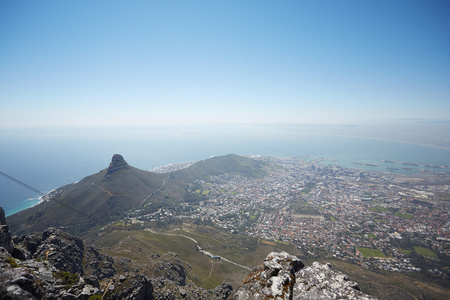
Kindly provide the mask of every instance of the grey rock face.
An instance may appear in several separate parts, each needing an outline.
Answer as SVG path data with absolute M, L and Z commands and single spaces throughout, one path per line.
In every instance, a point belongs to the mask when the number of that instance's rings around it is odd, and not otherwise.
M 183 262 L 181 261 L 176 253 L 168 252 L 164 257 L 158 258 L 152 262 L 154 263 L 155 274 L 159 275 L 157 279 L 173 281 L 172 282 L 177 285 L 184 286 L 186 283 L 186 271 L 184 267 Z
M 0 207 L 0 225 L 6 225 L 6 222 L 5 213 L 2 207 Z
M 121 299 L 138 300 L 149 300 L 153 299 L 153 287 L 149 279 L 145 276 L 140 276 L 140 278 L 135 279 L 132 284 L 132 285 L 124 289 L 119 292 L 112 294 L 107 299 L 117 300 Z M 110 291 L 112 292 L 114 289 L 114 286 L 112 290 L 110 285 Z
M 44 260 L 47 260 L 58 269 L 63 271 L 67 271 L 71 273 L 77 273 L 83 276 L 83 267 L 82 265 L 84 249 L 84 245 L 81 239 L 57 229 L 51 228 L 42 233 L 41 243 L 38 246 L 33 256 L 35 258 L 40 258 Z
M 211 296 L 212 299 L 226 299 L 232 294 L 233 290 L 233 289 L 230 283 L 224 281 L 222 285 L 217 287 L 212 290 L 211 291 L 212 295 Z
M 114 276 L 117 272 L 114 266 L 114 260 L 109 256 L 102 253 L 96 248 L 92 246 L 87 246 L 84 255 L 85 264 L 84 267 L 84 274 L 86 277 L 90 277 L 100 280 Z
M 267 256 L 262 265 L 252 270 L 242 286 L 232 295 L 231 299 L 265 299 L 269 298 L 276 299 L 291 299 L 293 294 L 293 286 L 295 282 L 294 273 L 304 267 L 304 264 L 296 257 L 284 252 L 279 253 L 273 252 Z
M 15 245 L 9 235 L 2 235 L 7 241 L 6 246 L 12 246 L 7 249 L 0 245 L 0 299 L 41 299 L 86 300 L 91 296 L 99 293 L 97 276 L 101 278 L 108 278 L 116 274 L 112 258 L 106 255 L 99 253 L 97 249 L 89 246 L 86 252 L 90 263 L 98 267 L 87 266 L 91 281 L 85 281 L 81 276 L 84 272 L 83 261 L 85 248 L 81 239 L 54 228 L 50 228 L 41 234 L 33 234 L 14 238 Z M 4 232 L 9 234 L 8 225 L 0 225 Z M 128 298 L 124 295 L 123 299 L 136 299 Z M 149 299 L 148 297 L 138 299 Z M 98 285 L 94 286 L 89 283 Z
M 332 270 L 331 265 L 314 262 L 313 266 L 307 267 L 296 257 L 284 252 L 279 253 L 273 252 L 267 256 L 262 265 L 254 269 L 245 280 L 243 284 L 230 298 L 235 300 L 254 299 L 292 299 L 296 300 L 305 299 L 364 299 L 371 300 L 376 298 L 360 292 L 357 284 L 349 280 L 343 273 Z
M 349 281 L 346 275 L 338 271 L 334 271 L 329 263 L 325 264 L 314 262 L 313 265 L 302 269 L 296 273 L 296 282 L 294 286 L 294 299 L 368 299 L 377 299 L 359 291 L 358 284 L 352 281 Z
M 5 248 L 10 254 L 13 250 L 13 244 L 11 234 L 9 230 L 9 226 L 6 223 L 4 211 L 0 206 L 0 247 L 1 247 Z
M 13 249 L 13 244 L 11 235 L 9 231 L 9 226 L 7 225 L 0 225 L 0 247 L 2 247 L 6 249 L 9 253 L 12 253 Z

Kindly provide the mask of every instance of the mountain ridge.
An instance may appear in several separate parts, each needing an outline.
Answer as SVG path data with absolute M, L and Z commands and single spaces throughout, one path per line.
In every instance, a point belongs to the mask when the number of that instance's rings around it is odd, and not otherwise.
M 156 211 L 160 208 L 188 201 L 199 201 L 198 196 L 188 192 L 188 186 L 198 179 L 206 180 L 211 176 L 233 171 L 249 177 L 261 177 L 265 173 L 263 164 L 249 158 L 232 154 L 214 157 L 200 161 L 185 169 L 167 173 L 157 173 L 141 170 L 129 165 L 120 154 L 114 154 L 108 167 L 95 174 L 90 175 L 75 183 L 68 184 L 54 190 L 44 197 L 44 201 L 35 206 L 7 217 L 12 232 L 19 234 L 28 233 L 34 231 L 42 231 L 49 227 L 58 227 L 74 234 L 84 234 L 93 227 L 107 223 L 128 213 L 140 209 L 148 213 Z

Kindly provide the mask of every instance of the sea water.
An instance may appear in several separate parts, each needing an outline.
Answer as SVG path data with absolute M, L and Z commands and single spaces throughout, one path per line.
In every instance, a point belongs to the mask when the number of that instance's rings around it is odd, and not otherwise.
M 291 131 L 274 131 L 248 126 L 233 131 L 220 128 L 182 129 L 133 130 L 85 131 L 76 133 L 54 132 L 50 134 L 13 134 L 0 136 L 1 147 L 0 152 L 0 171 L 21 182 L 19 183 L 4 176 L 0 176 L 0 205 L 9 215 L 37 204 L 41 195 L 37 190 L 45 194 L 60 186 L 78 181 L 85 177 L 108 167 L 113 154 L 117 153 L 123 155 L 126 161 L 131 165 L 144 170 L 150 170 L 158 166 L 177 162 L 201 160 L 216 155 L 234 154 L 247 155 L 260 155 L 280 157 L 293 156 L 328 159 L 323 162 L 354 168 L 378 171 L 405 172 L 416 172 L 422 169 L 437 170 L 429 167 L 394 164 L 380 161 L 385 160 L 434 165 L 450 165 L 450 151 L 426 146 L 373 139 L 315 134 Z M 378 166 L 361 165 L 354 163 L 370 163 Z M 442 171 L 450 171 L 450 169 L 438 169 Z

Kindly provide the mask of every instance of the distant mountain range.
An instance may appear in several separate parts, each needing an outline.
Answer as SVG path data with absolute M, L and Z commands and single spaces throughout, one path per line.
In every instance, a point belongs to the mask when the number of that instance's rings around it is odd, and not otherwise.
M 233 172 L 248 177 L 264 177 L 264 167 L 263 163 L 250 158 L 231 154 L 223 156 L 218 156 L 198 162 L 185 169 L 169 173 L 155 173 L 141 170 L 128 165 L 121 155 L 115 153 L 108 168 L 104 169 L 98 173 L 86 177 L 80 181 L 57 188 L 44 197 L 45 201 L 33 207 L 9 216 L 8 223 L 13 233 L 22 234 L 34 231 L 43 231 L 50 227 L 58 227 L 75 234 L 81 235 L 94 228 L 103 225 L 138 209 L 144 209 L 148 212 L 153 212 L 164 206 L 169 206 L 177 203 L 197 201 L 198 196 L 188 191 L 188 187 L 196 180 L 207 180 L 210 176 Z

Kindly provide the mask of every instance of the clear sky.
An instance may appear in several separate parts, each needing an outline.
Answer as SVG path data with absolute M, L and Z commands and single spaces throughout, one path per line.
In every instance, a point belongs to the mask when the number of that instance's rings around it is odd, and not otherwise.
M 52 126 L 152 126 L 233 123 L 285 123 L 344 124 L 403 119 L 450 120 L 450 1 L 395 0 L 383 1 L 234 1 L 230 0 L 200 1 L 41 1 L 1 0 L 0 5 L 0 128 Z

